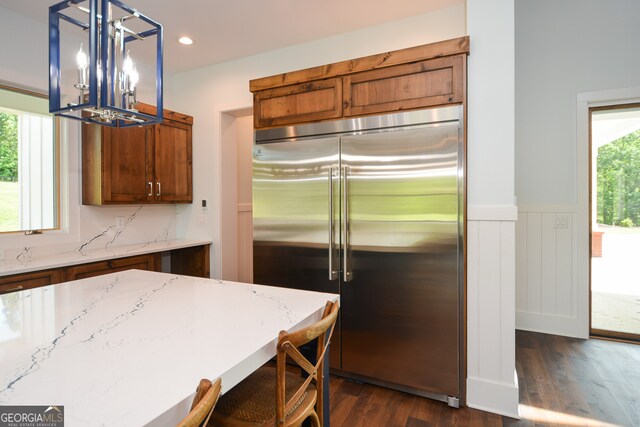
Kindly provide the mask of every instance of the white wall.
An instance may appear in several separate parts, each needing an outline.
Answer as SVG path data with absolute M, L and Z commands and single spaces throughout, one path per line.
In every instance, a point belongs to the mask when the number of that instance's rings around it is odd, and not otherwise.
M 588 140 L 586 110 L 578 115 L 580 105 L 579 98 L 585 93 L 610 90 L 621 103 L 633 99 L 632 87 L 640 87 L 640 55 L 634 44 L 640 37 L 636 17 L 640 15 L 640 3 L 635 0 L 619 0 L 612 2 L 593 0 L 516 0 L 516 192 L 519 204 L 519 223 L 517 229 L 517 328 L 586 338 L 588 334 L 588 273 Z M 588 98 L 594 101 L 604 101 L 607 95 L 601 94 Z
M 109 207 L 81 206 L 80 123 L 69 119 L 63 119 L 60 123 L 62 136 L 61 145 L 61 231 L 46 232 L 42 235 L 26 236 L 21 233 L 0 234 L 0 259 L 12 256 L 28 248 L 33 256 L 76 249 L 85 244 L 84 249 L 175 238 L 176 234 L 176 208 L 172 205 Z M 47 25 L 0 7 L 0 39 L 7 41 L 3 45 L 0 66 L 0 83 L 31 89 L 43 93 L 48 93 L 48 36 Z M 129 221 L 124 229 L 115 230 L 116 216 L 122 216 Z M 142 87 L 142 93 L 150 91 Z
M 514 417 L 518 417 L 518 387 L 515 377 L 515 220 L 517 215 L 514 196 L 514 0 L 467 0 L 467 29 L 471 39 L 468 73 L 468 166 L 467 289 L 468 367 L 467 389 L 469 406 Z

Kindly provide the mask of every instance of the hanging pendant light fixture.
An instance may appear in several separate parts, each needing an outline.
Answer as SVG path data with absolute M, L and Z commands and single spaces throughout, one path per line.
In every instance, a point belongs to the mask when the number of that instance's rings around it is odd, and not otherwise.
M 49 7 L 49 92 L 50 112 L 56 115 L 104 125 L 122 127 L 158 123 L 162 121 L 163 101 L 162 74 L 163 26 L 117 0 L 67 0 Z M 155 64 L 155 81 L 156 115 L 136 110 L 138 83 L 144 79 L 148 86 L 154 77 L 139 73 L 135 59 L 141 56 Z

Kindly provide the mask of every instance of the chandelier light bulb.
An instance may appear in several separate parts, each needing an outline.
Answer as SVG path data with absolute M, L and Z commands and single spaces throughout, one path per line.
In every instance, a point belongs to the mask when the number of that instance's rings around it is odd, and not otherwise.
M 83 45 L 81 42 L 79 50 L 76 55 L 76 60 L 78 72 L 78 78 L 77 87 L 83 92 L 87 87 L 87 73 L 88 59 L 86 54 L 83 49 Z M 79 102 L 81 103 L 83 100 L 83 94 L 82 92 Z
M 86 54 L 83 49 L 83 45 L 81 42 L 79 51 L 77 53 L 76 58 L 77 66 L 79 70 L 83 70 L 87 68 L 88 64 L 88 59 Z
M 125 58 L 123 62 L 123 71 L 125 74 L 130 76 L 134 68 L 134 62 L 132 59 L 129 51 L 128 50 Z
M 134 66 L 129 75 L 131 87 L 131 90 L 135 89 L 136 86 L 139 80 L 139 74 L 136 67 Z

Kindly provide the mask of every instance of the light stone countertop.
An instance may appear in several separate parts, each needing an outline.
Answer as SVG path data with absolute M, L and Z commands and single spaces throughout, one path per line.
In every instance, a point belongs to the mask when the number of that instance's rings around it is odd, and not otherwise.
M 201 378 L 222 378 L 224 393 L 276 354 L 276 338 L 280 330 L 295 330 L 319 320 L 327 300 L 338 300 L 338 295 L 134 270 L 101 276 L 8 294 L 0 297 L 0 405 L 64 405 L 65 426 L 109 426 L 174 425 L 188 413 L 195 388 Z
M 87 263 L 171 250 L 211 244 L 211 240 L 166 240 L 155 242 L 149 242 L 83 250 L 82 246 L 77 250 L 37 256 L 33 254 L 32 249 L 28 247 L 16 256 L 0 261 L 0 277 L 16 274 Z

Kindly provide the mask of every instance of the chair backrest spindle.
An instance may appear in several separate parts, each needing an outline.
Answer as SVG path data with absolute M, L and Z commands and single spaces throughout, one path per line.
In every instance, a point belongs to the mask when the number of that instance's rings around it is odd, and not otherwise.
M 188 415 L 179 423 L 177 427 L 193 427 L 206 426 L 212 413 L 221 391 L 221 379 L 217 379 L 214 383 L 207 379 L 202 379 L 199 384 L 196 390 L 196 394 L 192 403 L 191 409 Z
M 316 411 L 322 426 L 322 392 L 324 387 L 323 366 L 324 357 L 329 345 L 338 314 L 338 302 L 328 302 L 325 307 L 322 318 L 319 322 L 290 334 L 284 331 L 280 331 L 277 349 L 276 420 L 276 425 L 286 425 L 286 416 L 303 396 L 311 381 L 315 381 L 316 388 L 318 392 Z M 286 364 L 288 356 L 309 375 L 287 402 L 285 395 L 286 386 L 285 381 Z M 312 364 L 297 348 L 310 342 L 317 339 L 316 364 Z

